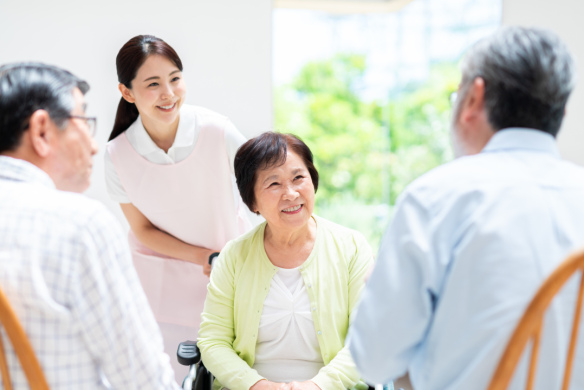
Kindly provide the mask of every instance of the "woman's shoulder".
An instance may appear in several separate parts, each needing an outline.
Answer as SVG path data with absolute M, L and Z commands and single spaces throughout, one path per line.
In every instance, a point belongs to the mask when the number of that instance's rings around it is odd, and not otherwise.
M 263 244 L 263 233 L 265 228 L 266 222 L 263 222 L 240 236 L 228 242 L 223 249 L 227 257 L 239 258 L 246 257 L 244 255 L 249 252 L 256 249 L 259 245 Z
M 185 113 L 196 116 L 196 117 L 211 120 L 224 121 L 229 119 L 226 116 L 207 108 L 199 106 L 187 104 L 183 104 L 181 108 L 181 114 Z
M 363 234 L 355 230 L 318 216 L 317 215 L 313 215 L 317 223 L 317 226 L 321 227 L 325 234 L 323 235 L 336 240 L 342 240 L 365 241 Z

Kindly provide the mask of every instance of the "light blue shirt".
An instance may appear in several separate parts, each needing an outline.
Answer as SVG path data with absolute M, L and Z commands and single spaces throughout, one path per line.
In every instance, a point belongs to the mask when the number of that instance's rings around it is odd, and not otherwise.
M 486 388 L 514 327 L 540 284 L 571 251 L 584 246 L 584 169 L 560 159 L 554 138 L 546 133 L 530 129 L 506 129 L 496 133 L 480 154 L 461 158 L 433 170 L 410 185 L 399 199 L 394 218 L 384 236 L 374 271 L 364 291 L 349 336 L 350 350 L 363 377 L 370 383 L 386 383 L 408 371 L 415 390 L 478 390 Z M 570 333 L 573 308 L 577 280 L 573 279 L 560 300 L 551 305 L 546 318 L 536 381 L 536 389 L 559 389 Z M 577 359 L 573 367 L 573 388 L 584 389 L 584 327 L 582 327 Z M 510 388 L 515 390 L 523 380 L 523 371 Z

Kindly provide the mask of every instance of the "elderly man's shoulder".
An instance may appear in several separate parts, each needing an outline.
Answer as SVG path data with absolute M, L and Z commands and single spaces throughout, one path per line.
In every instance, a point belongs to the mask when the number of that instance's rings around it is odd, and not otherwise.
M 115 218 L 103 204 L 82 194 L 46 188 L 38 186 L 40 188 L 31 189 L 18 193 L 19 197 L 14 203 L 15 210 L 28 214 L 35 219 L 44 221 L 44 223 L 55 223 L 55 226 L 61 226 L 68 225 L 74 228 L 79 229 L 95 227 L 99 227 L 111 230 L 117 222 Z
M 511 153 L 507 154 L 479 153 L 479 154 L 459 158 L 436 168 L 423 175 L 410 184 L 400 196 L 402 200 L 408 199 L 422 207 L 431 209 L 435 206 L 440 208 L 447 204 L 454 204 L 456 199 L 468 199 L 469 197 L 485 199 L 485 195 L 490 194 L 489 199 L 497 199 L 496 194 L 509 194 L 510 190 L 517 195 L 532 188 L 550 188 L 567 189 L 571 187 L 584 188 L 584 168 L 575 164 L 550 155 L 544 155 L 526 160 Z
M 450 187 L 456 187 L 463 179 L 467 182 L 476 178 L 488 179 L 492 177 L 494 172 L 489 165 L 484 162 L 484 156 L 478 155 L 461 157 L 441 165 L 427 172 L 416 179 L 408 186 L 408 190 L 415 191 L 424 191 L 426 188 L 433 191 L 441 189 L 446 189 Z

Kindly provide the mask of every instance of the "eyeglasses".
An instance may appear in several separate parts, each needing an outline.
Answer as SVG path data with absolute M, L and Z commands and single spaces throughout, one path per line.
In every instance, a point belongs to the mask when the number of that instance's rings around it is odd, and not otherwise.
M 95 117 L 88 117 L 73 115 L 69 115 L 68 118 L 72 118 L 84 120 L 86 123 L 88 129 L 88 133 L 93 137 L 95 136 L 96 128 L 96 124 L 97 118 Z

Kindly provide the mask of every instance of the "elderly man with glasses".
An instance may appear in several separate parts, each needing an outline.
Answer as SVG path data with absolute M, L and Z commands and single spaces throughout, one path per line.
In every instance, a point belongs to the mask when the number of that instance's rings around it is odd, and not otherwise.
M 453 146 L 459 158 L 424 175 L 406 189 L 399 200 L 393 220 L 383 239 L 375 268 L 362 296 L 349 337 L 350 349 L 365 379 L 375 383 L 386 382 L 408 371 L 415 390 L 480 390 L 486 388 L 514 327 L 540 284 L 570 252 L 584 245 L 584 169 L 561 159 L 555 139 L 564 117 L 566 103 L 574 86 L 574 65 L 566 46 L 552 33 L 536 29 L 508 27 L 475 44 L 466 55 L 462 64 L 462 78 L 455 102 L 452 125 Z M 550 309 L 540 348 L 540 361 L 535 389 L 560 389 L 575 299 L 567 290 Z M 571 388 L 584 389 L 583 347 L 581 343 Z M 509 389 L 519 389 L 526 376 L 523 369 Z
M 0 288 L 4 291 L 23 326 L 42 367 L 50 388 L 94 389 L 109 381 L 115 389 L 178 389 L 168 358 L 163 352 L 162 339 L 132 264 L 124 233 L 113 216 L 100 204 L 79 194 L 89 187 L 92 168 L 92 158 L 98 151 L 94 138 L 95 118 L 86 117 L 84 93 L 89 89 L 88 84 L 65 70 L 38 63 L 20 63 L 0 66 Z M 22 369 L 14 357 L 14 352 L 9 346 L 7 353 L 14 388 L 27 388 Z

